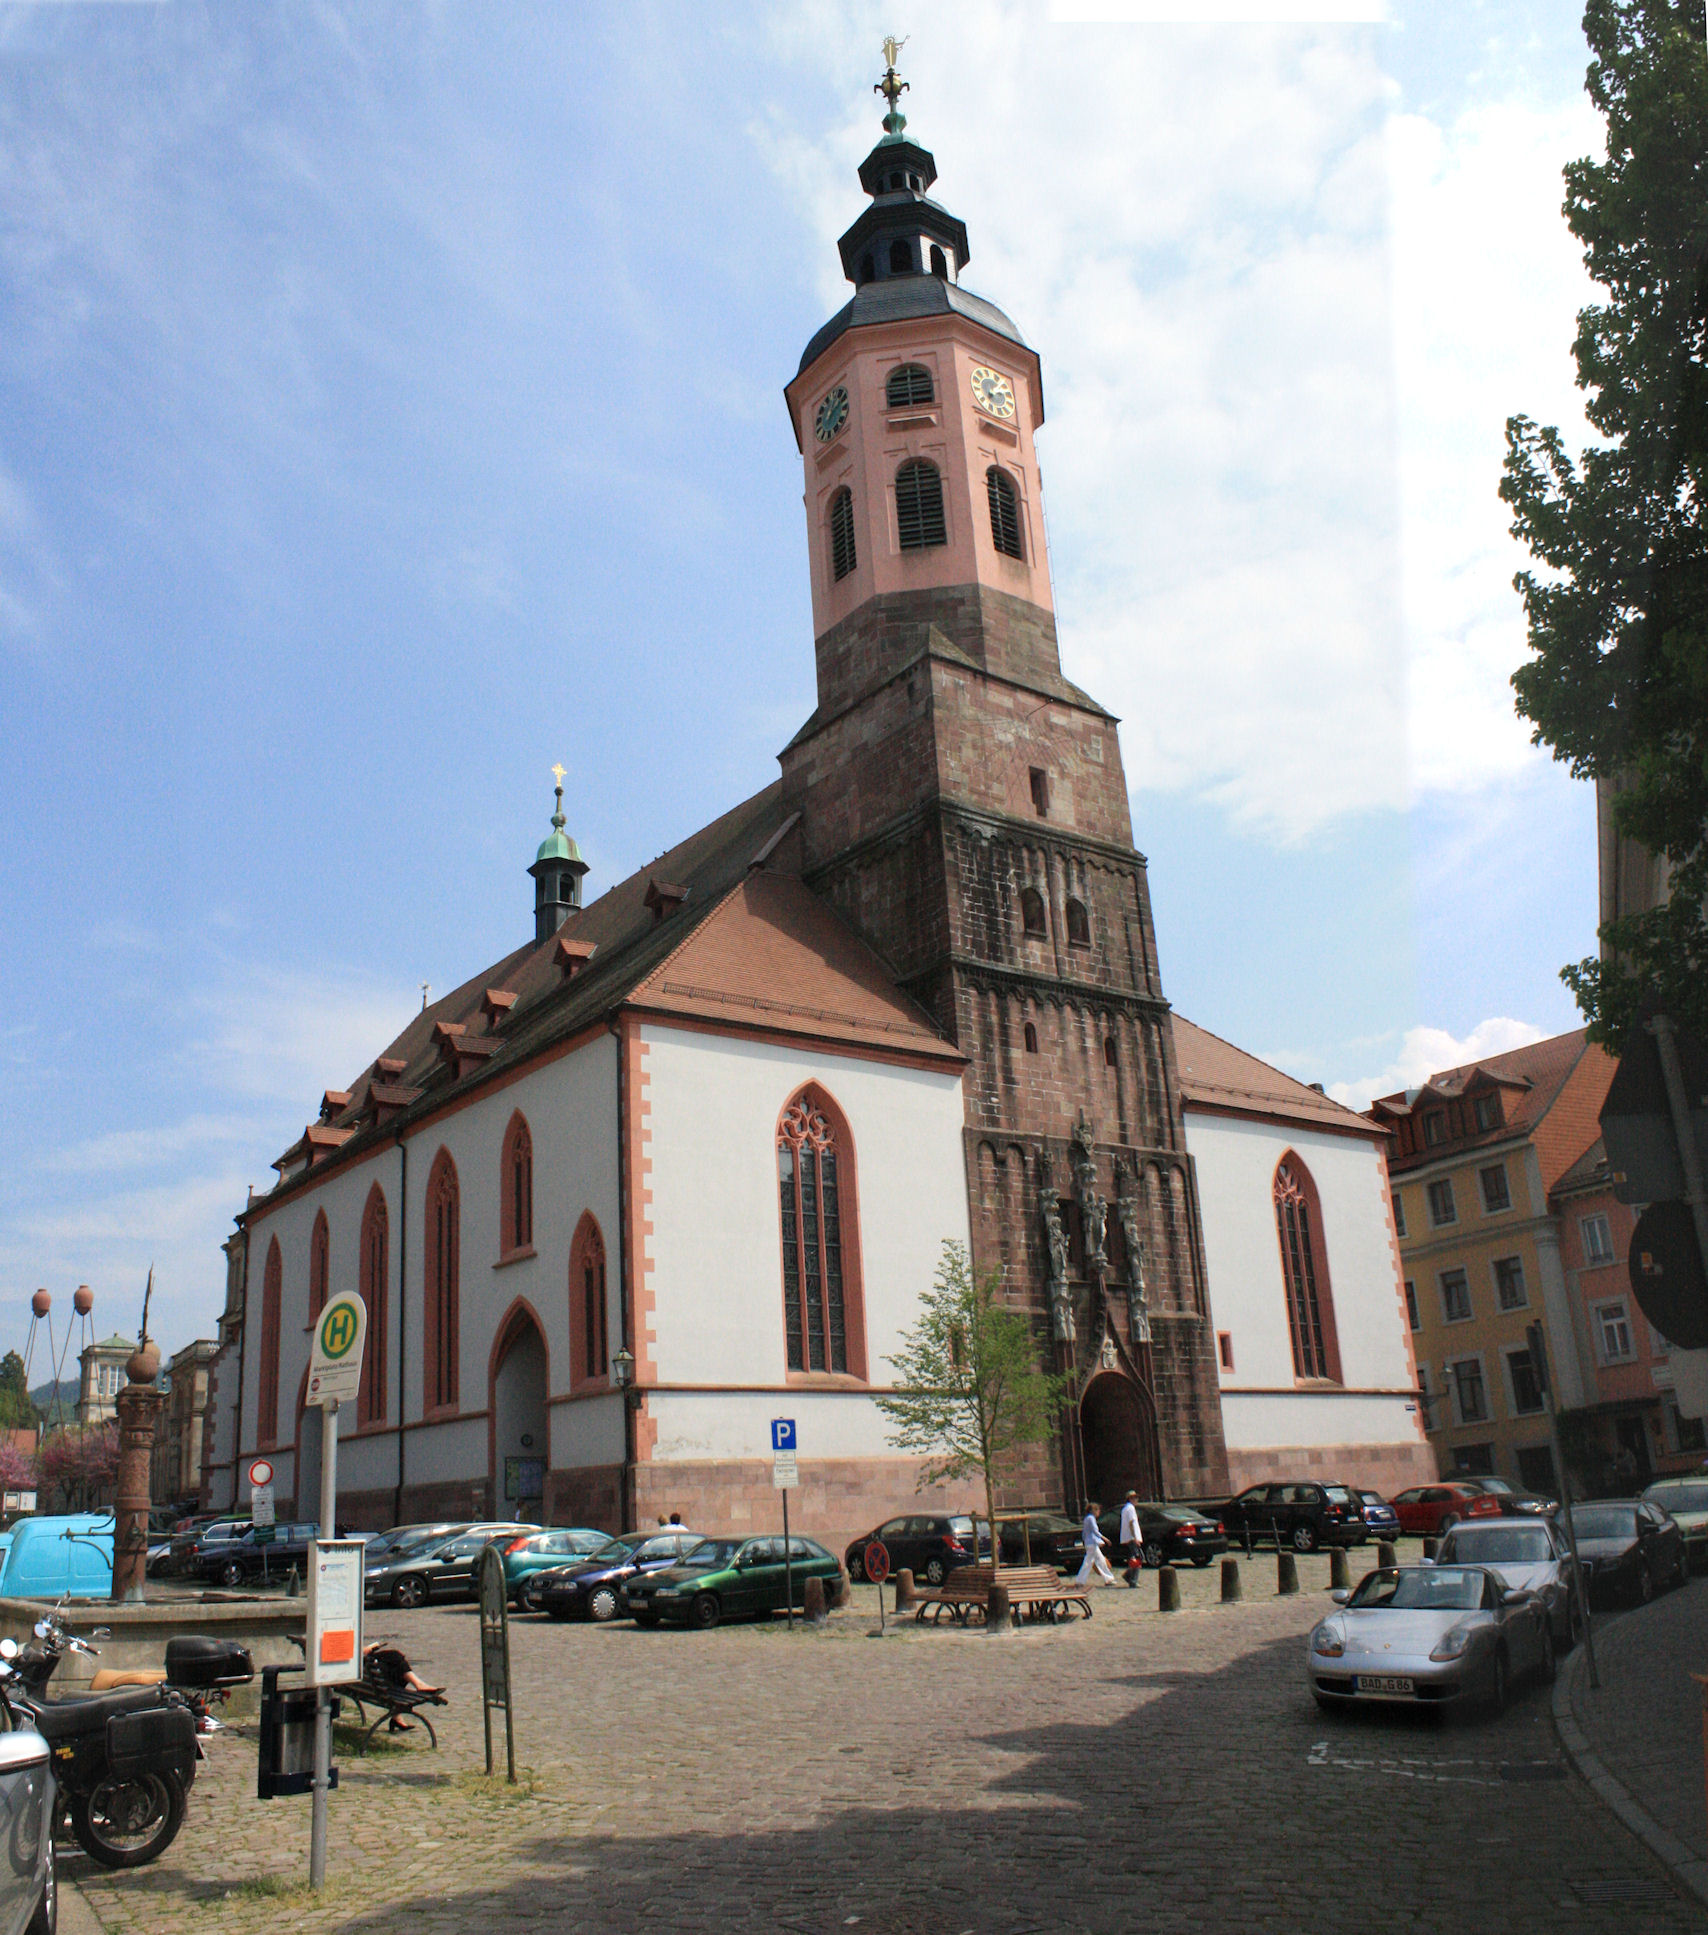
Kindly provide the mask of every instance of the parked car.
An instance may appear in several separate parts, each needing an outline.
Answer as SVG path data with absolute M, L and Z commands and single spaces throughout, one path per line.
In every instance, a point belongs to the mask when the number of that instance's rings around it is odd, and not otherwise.
M 1153 1567 L 1190 1563 L 1199 1567 L 1207 1566 L 1212 1558 L 1226 1551 L 1229 1543 L 1222 1522 L 1189 1506 L 1149 1502 L 1137 1505 L 1144 1564 Z M 1103 1513 L 1097 1522 L 1108 1543 L 1105 1555 L 1112 1566 L 1119 1565 L 1125 1556 L 1118 1540 L 1121 1515 L 1119 1510 Z M 1078 1560 L 1083 1561 L 1083 1540 L 1078 1546 Z
M 1510 1515 L 1531 1516 L 1547 1516 L 1559 1510 L 1560 1499 L 1546 1494 L 1519 1490 L 1503 1479 L 1485 1474 L 1474 1477 L 1465 1477 L 1460 1481 L 1499 1500 L 1502 1511 Z
M 1546 1683 L 1555 1676 L 1555 1654 L 1547 1607 L 1537 1594 L 1510 1585 L 1488 1567 L 1427 1564 L 1374 1570 L 1350 1593 L 1340 1588 L 1331 1593 L 1337 1608 L 1314 1628 L 1307 1643 L 1306 1672 L 1312 1695 L 1324 1709 L 1379 1701 L 1442 1707 L 1467 1697 L 1484 1696 L 1497 1711 L 1505 1705 L 1512 1683 L 1531 1672 Z
M 1230 1536 L 1241 1537 L 1248 1528 L 1254 1536 L 1278 1536 L 1299 1551 L 1310 1552 L 1325 1544 L 1351 1546 L 1367 1542 L 1361 1506 L 1350 1487 L 1337 1483 L 1301 1481 L 1255 1484 L 1228 1502 L 1212 1508 Z
M 781 1536 L 704 1540 L 679 1564 L 632 1578 L 625 1588 L 625 1610 L 643 1626 L 666 1620 L 709 1629 L 727 1618 L 768 1617 L 787 1608 L 791 1580 L 793 1605 L 803 1605 L 807 1579 L 818 1576 L 829 1586 L 842 1574 L 838 1559 L 813 1540 L 792 1534 L 786 1542 Z
M 379 1534 L 368 1542 L 364 1555 L 365 1564 L 371 1565 L 384 1556 L 433 1538 L 444 1540 L 474 1528 L 474 1521 L 439 1521 L 397 1526 Z
M 249 1528 L 250 1516 L 246 1513 L 198 1517 L 181 1523 L 172 1534 L 166 1556 L 157 1565 L 155 1577 L 184 1577 L 195 1573 L 202 1553 L 215 1544 L 243 1535 Z
M 1080 1523 L 1055 1510 L 1029 1509 L 1015 1516 L 998 1515 L 1003 1565 L 1051 1565 L 1064 1572 L 1076 1572 L 1084 1561 L 1083 1542 Z M 989 1558 L 989 1523 L 980 1516 L 973 1521 L 980 1529 L 980 1558 Z
M 260 1579 L 283 1581 L 293 1565 L 303 1576 L 313 1542 L 319 1535 L 319 1521 L 289 1521 L 267 1526 L 244 1525 L 240 1536 L 224 1539 L 206 1548 L 195 1563 L 195 1574 L 232 1590 Z M 347 1536 L 347 1528 L 339 1528 L 338 1536 Z
M 702 1542 L 699 1534 L 686 1530 L 649 1536 L 629 1535 L 614 1540 L 584 1561 L 538 1573 L 528 1583 L 526 1606 L 542 1610 L 558 1621 L 582 1617 L 602 1624 L 623 1615 L 623 1588 L 641 1573 L 661 1570 L 679 1561 Z
M 975 1542 L 975 1521 L 971 1515 L 937 1514 L 913 1514 L 891 1519 L 850 1542 L 844 1557 L 850 1580 L 865 1580 L 864 1550 L 875 1539 L 885 1544 L 891 1575 L 908 1568 L 918 1581 L 939 1586 L 950 1570 L 977 1562 L 979 1543 L 988 1557 L 989 1545 L 988 1523 L 981 1541 Z
M 520 1605 L 522 1585 L 535 1573 L 560 1567 L 575 1559 L 589 1557 L 609 1543 L 609 1534 L 590 1528 L 549 1528 L 543 1531 L 520 1535 L 504 1545 L 504 1565 L 507 1591 L 512 1605 Z
M 108 1599 L 112 1590 L 114 1513 L 106 1512 L 28 1517 L 14 1524 L 0 1577 L 0 1597 L 54 1600 L 59 1598 Z
M 414 1544 L 400 1547 L 363 1566 L 366 1603 L 388 1603 L 401 1609 L 420 1607 L 435 1598 L 465 1598 L 474 1596 L 481 1553 L 495 1538 L 538 1531 L 543 1528 L 513 1523 L 474 1526 L 448 1540 L 432 1534 Z
M 1501 1516 L 1502 1507 L 1497 1497 L 1468 1482 L 1455 1480 L 1411 1488 L 1396 1494 L 1391 1502 L 1404 1532 L 1424 1536 L 1437 1536 L 1464 1518 Z
M 50 1748 L 40 1733 L 27 1726 L 0 1735 L 0 1807 L 7 1825 L 7 1859 L 0 1863 L 0 1935 L 53 1935 L 57 1925 L 57 1875 L 53 1828 L 60 1801 L 50 1766 Z
M 1624 1600 L 1646 1604 L 1659 1589 L 1686 1583 L 1687 1567 L 1683 1531 L 1668 1513 L 1652 1503 L 1628 1500 L 1596 1500 L 1573 1506 L 1572 1515 L 1578 1553 L 1592 1601 Z
M 1640 1502 L 1655 1505 L 1675 1520 L 1683 1535 L 1687 1563 L 1692 1570 L 1708 1569 L 1708 1476 L 1662 1478 L 1642 1492 Z
M 1378 1492 L 1365 1488 L 1356 1488 L 1355 1495 L 1360 1504 L 1364 1523 L 1370 1538 L 1390 1541 L 1398 1537 L 1403 1529 L 1396 1509 Z
M 1574 1587 L 1575 1573 L 1570 1547 L 1564 1531 L 1552 1521 L 1519 1521 L 1506 1517 L 1462 1522 L 1445 1534 L 1437 1554 L 1437 1564 L 1472 1564 L 1496 1569 L 1509 1585 L 1536 1592 L 1547 1606 L 1557 1651 L 1569 1650 L 1579 1634 L 1580 1614 Z

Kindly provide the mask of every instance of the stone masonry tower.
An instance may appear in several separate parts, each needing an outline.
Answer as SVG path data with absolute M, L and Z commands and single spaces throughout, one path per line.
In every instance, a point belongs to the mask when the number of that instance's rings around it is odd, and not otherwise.
M 1004 1266 L 1009 1295 L 1033 1310 L 1056 1363 L 1074 1378 L 1050 1473 L 1016 1474 L 1016 1491 L 1115 1505 L 1130 1486 L 1145 1496 L 1210 1494 L 1227 1482 L 1216 1364 L 1193 1174 L 1185 1146 L 1169 1012 L 1160 981 L 1143 856 L 1134 850 L 1115 719 L 1061 674 L 1034 437 L 1044 420 L 1039 360 L 1004 313 L 960 284 L 968 256 L 965 226 L 931 199 L 934 158 L 905 134 L 891 47 L 884 136 L 858 170 L 869 204 L 839 244 L 854 298 L 810 340 L 786 397 L 804 461 L 819 705 L 781 757 L 785 804 L 798 812 L 802 874 L 860 930 L 969 1058 L 965 1158 L 976 1263 Z

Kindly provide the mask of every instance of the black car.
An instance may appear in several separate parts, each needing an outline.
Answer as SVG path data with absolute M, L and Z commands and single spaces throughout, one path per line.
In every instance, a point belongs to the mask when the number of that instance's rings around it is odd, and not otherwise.
M 244 1526 L 240 1536 L 229 1538 L 204 1549 L 194 1562 L 193 1570 L 201 1577 L 231 1589 L 262 1579 L 283 1581 L 294 1565 L 300 1576 L 305 1572 L 310 1547 L 319 1534 L 319 1522 L 283 1522 L 268 1526 Z
M 642 1574 L 674 1565 L 704 1541 L 700 1534 L 686 1530 L 649 1536 L 629 1535 L 612 1540 L 602 1551 L 569 1565 L 534 1573 L 525 1583 L 521 1601 L 528 1610 L 542 1610 L 557 1621 L 580 1618 L 602 1623 L 624 1616 L 624 1590 L 629 1581 Z
M 1004 1565 L 1049 1564 L 1064 1572 L 1077 1572 L 1084 1558 L 1081 1524 L 1061 1513 L 1045 1509 L 1032 1509 L 1015 1516 L 999 1515 L 1002 1561 Z M 981 1540 L 983 1552 L 988 1552 L 988 1531 Z
M 1229 1542 L 1222 1522 L 1188 1506 L 1154 1502 L 1136 1504 L 1144 1565 L 1155 1567 L 1188 1563 L 1202 1567 L 1227 1550 Z M 1119 1537 L 1121 1511 L 1101 1514 L 1097 1524 L 1108 1542 L 1105 1555 L 1112 1567 L 1126 1559 Z
M 435 1534 L 364 1560 L 365 1604 L 388 1603 L 401 1609 L 417 1608 L 436 1598 L 472 1598 L 478 1593 L 478 1571 L 483 1551 L 493 1540 L 541 1530 L 538 1526 L 515 1523 L 481 1523 L 447 1539 Z
M 876 1539 L 887 1549 L 891 1576 L 906 1568 L 919 1580 L 937 1587 L 954 1568 L 974 1564 L 979 1556 L 973 1516 L 952 1514 L 915 1514 L 894 1518 L 853 1540 L 847 1547 L 844 1560 L 851 1582 L 865 1580 L 864 1551 Z M 988 1525 L 982 1543 L 988 1555 Z M 1007 1530 L 1004 1526 L 1004 1555 L 1007 1559 Z
M 1556 1497 L 1516 1489 L 1504 1480 L 1484 1475 L 1472 1477 L 1461 1476 L 1459 1480 L 1498 1500 L 1504 1514 L 1519 1516 L 1550 1516 L 1559 1510 L 1560 1502 Z
M 1361 1498 L 1355 1489 L 1343 1484 L 1314 1481 L 1256 1484 L 1212 1510 L 1232 1538 L 1241 1538 L 1247 1532 L 1266 1539 L 1277 1536 L 1300 1552 L 1313 1552 L 1323 1545 L 1355 1546 L 1366 1543 L 1370 1532 L 1363 1519 Z
M 1629 1500 L 1596 1500 L 1573 1506 L 1571 1513 L 1578 1554 L 1592 1602 L 1621 1599 L 1646 1604 L 1660 1589 L 1687 1583 L 1687 1563 L 1682 1529 L 1667 1512 L 1654 1504 Z

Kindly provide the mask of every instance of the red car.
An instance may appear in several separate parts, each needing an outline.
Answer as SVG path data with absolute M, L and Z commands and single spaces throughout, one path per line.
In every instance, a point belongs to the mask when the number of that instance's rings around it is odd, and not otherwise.
M 1437 1484 L 1411 1488 L 1396 1495 L 1391 1501 L 1404 1533 L 1434 1537 L 1453 1524 L 1465 1519 L 1502 1515 L 1503 1507 L 1499 1497 L 1481 1491 L 1475 1484 L 1444 1481 Z

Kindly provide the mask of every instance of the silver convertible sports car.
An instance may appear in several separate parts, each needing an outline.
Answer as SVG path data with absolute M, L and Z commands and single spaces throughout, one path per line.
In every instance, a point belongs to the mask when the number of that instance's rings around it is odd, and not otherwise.
M 1516 1679 L 1533 1674 L 1545 1682 L 1554 1678 L 1555 1653 L 1547 1606 L 1537 1594 L 1510 1586 L 1499 1571 L 1488 1566 L 1434 1564 L 1376 1569 L 1351 1592 L 1334 1591 L 1337 1608 L 1313 1629 L 1308 1642 L 1307 1671 L 1313 1696 L 1324 1709 L 1378 1701 L 1444 1707 L 1465 1697 L 1483 1696 L 1498 1711 Z

